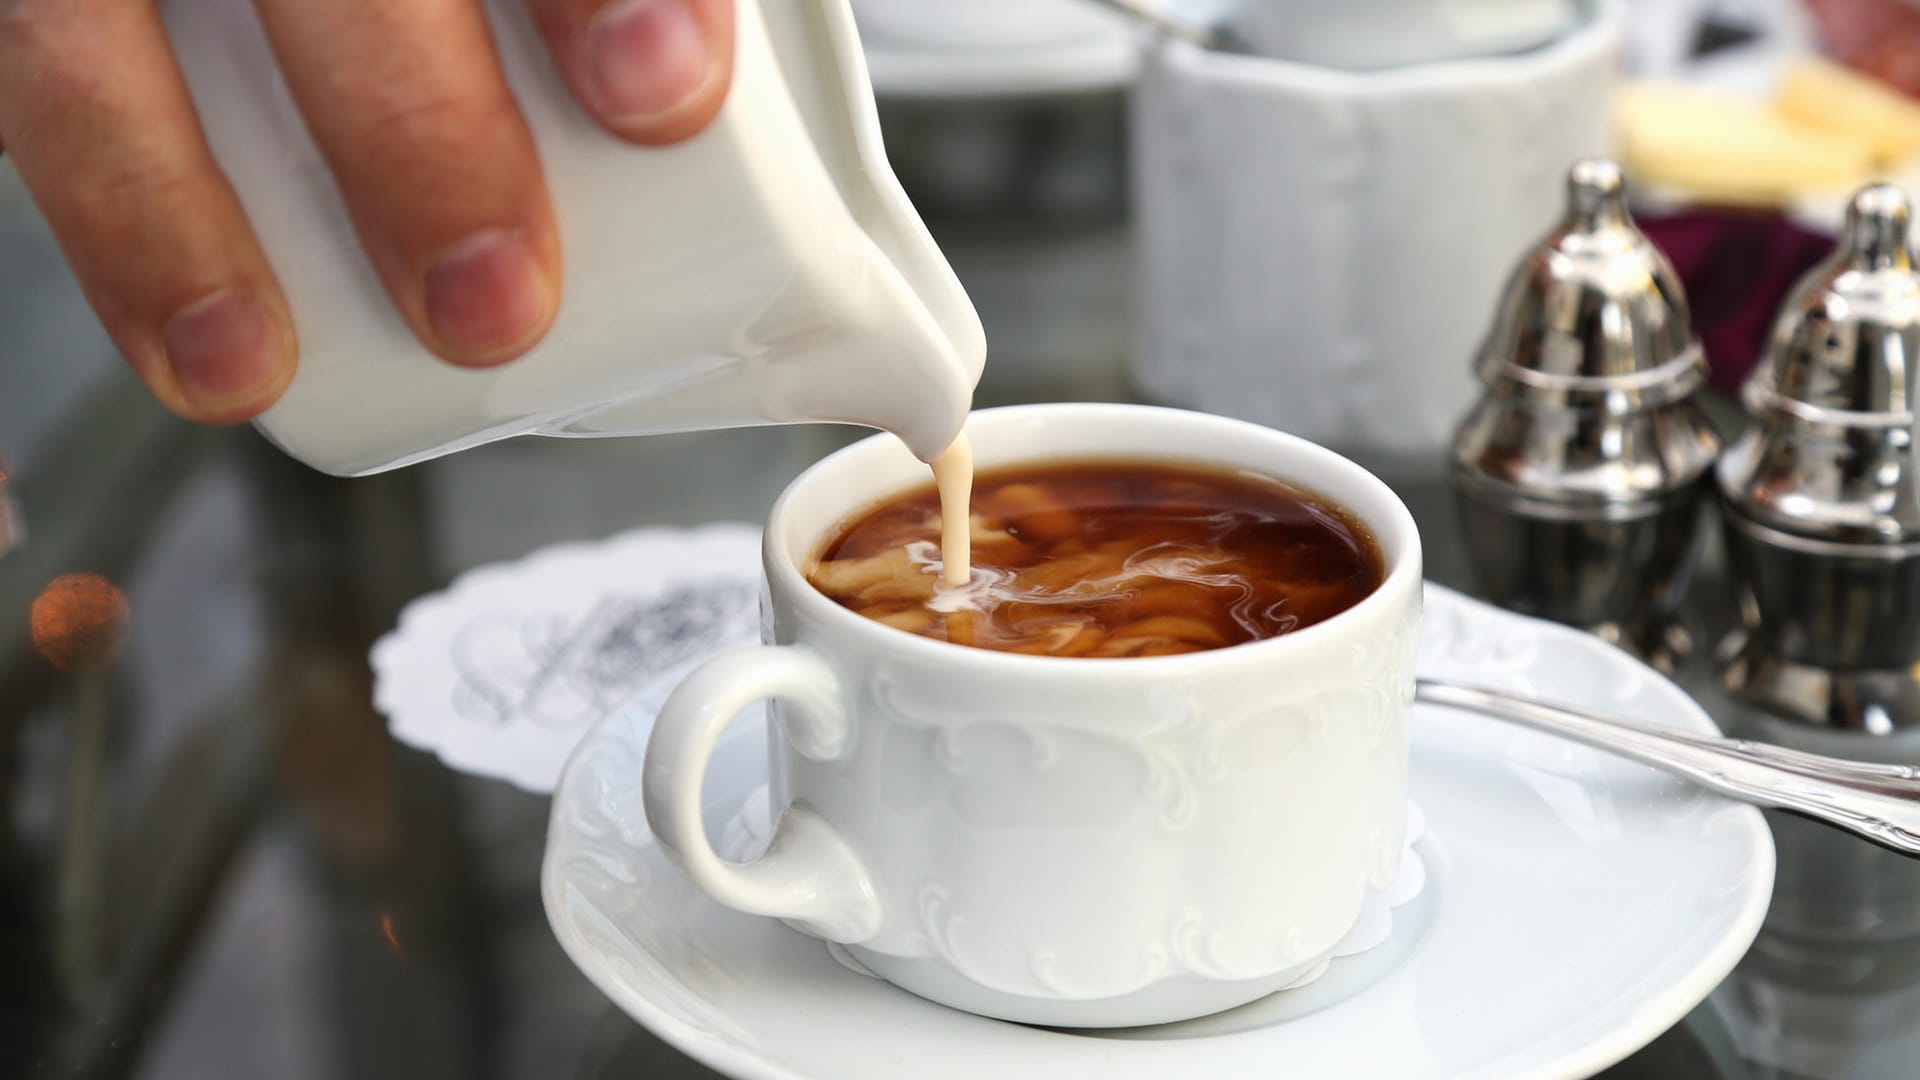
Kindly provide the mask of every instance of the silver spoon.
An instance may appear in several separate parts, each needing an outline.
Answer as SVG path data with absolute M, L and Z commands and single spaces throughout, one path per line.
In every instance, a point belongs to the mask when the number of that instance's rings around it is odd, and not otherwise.
M 1211 50 L 1230 52 L 1251 52 L 1245 43 L 1226 26 L 1202 21 L 1164 9 L 1150 0 L 1092 0 L 1097 4 L 1117 12 L 1165 36 Z
M 1735 800 L 1796 813 L 1853 833 L 1902 854 L 1920 858 L 1920 767 L 1856 762 L 1807 753 L 1765 743 L 1676 732 L 1502 692 L 1425 679 L 1416 681 L 1416 701 L 1480 713 L 1557 735 L 1672 773 Z

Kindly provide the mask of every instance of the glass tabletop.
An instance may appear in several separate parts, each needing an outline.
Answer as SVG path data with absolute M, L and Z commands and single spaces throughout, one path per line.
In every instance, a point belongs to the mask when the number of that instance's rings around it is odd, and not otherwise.
M 51 342 L 104 368 L 106 349 L 39 233 L 0 232 L 0 327 L 29 326 L 39 346 L 9 332 L 0 432 L 19 459 L 9 482 L 30 539 L 0 559 L 0 1076 L 350 1078 L 712 1076 L 621 1014 L 562 956 L 542 913 L 537 880 L 548 800 L 455 770 L 393 741 L 372 705 L 367 649 L 408 600 L 479 564 L 641 525 L 759 520 L 788 478 L 859 432 L 825 427 L 765 428 L 634 440 L 505 442 L 397 473 L 348 482 L 322 477 L 280 456 L 248 429 L 200 430 L 171 419 L 117 373 L 78 388 L 31 369 Z M 1782 857 L 1773 915 L 1740 969 L 1681 1024 L 1605 1075 L 1611 1077 L 1872 1078 L 1909 1075 L 1920 1044 L 1920 865 L 1794 819 L 1774 820 Z M 1128 236 L 1119 223 L 1100 220 L 977 230 L 947 228 L 940 237 L 981 309 L 994 348 L 979 404 L 1055 399 L 1126 399 Z M 124 653 L 102 669 L 63 672 L 34 647 L 28 611 L 56 576 L 77 573 L 124 598 L 130 620 Z M 1433 579 L 1470 589 L 1440 462 L 1375 460 L 1354 449 L 1406 497 L 1426 536 Z M 1710 650 L 1734 610 L 1712 552 L 1692 604 L 1701 650 L 1680 675 L 1723 726 L 1793 739 L 1719 694 Z

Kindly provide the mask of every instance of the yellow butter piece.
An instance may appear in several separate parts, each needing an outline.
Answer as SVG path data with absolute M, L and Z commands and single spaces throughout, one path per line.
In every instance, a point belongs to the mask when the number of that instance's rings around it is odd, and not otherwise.
M 1623 89 L 1615 106 L 1620 159 L 1640 183 L 1677 190 L 1694 198 L 1748 204 L 1781 205 L 1803 192 L 1856 185 L 1871 177 L 1877 158 L 1874 146 L 1859 136 L 1810 127 L 1786 119 L 1768 104 L 1722 93 L 1671 84 L 1641 83 Z
M 1774 108 L 1785 117 L 1804 125 L 1865 140 L 1882 159 L 1891 161 L 1920 153 L 1920 104 L 1891 87 L 1828 61 L 1812 58 L 1796 61 L 1781 83 Z

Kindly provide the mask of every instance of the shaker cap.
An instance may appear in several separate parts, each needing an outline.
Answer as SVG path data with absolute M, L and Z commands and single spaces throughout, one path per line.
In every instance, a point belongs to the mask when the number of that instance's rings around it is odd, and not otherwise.
M 1744 389 L 1750 408 L 1777 407 L 1808 420 L 1825 420 L 1856 426 L 1911 426 L 1908 380 L 1920 375 L 1913 367 L 1920 344 L 1920 274 L 1916 274 L 1909 237 L 1912 208 L 1907 195 L 1897 186 L 1882 184 L 1861 189 L 1849 204 L 1844 231 L 1836 251 L 1797 284 L 1777 317 L 1767 357 Z
M 1597 158 L 1578 161 L 1568 171 L 1566 209 L 1562 221 L 1524 258 L 1508 280 L 1475 366 L 1483 382 L 1525 392 L 1587 399 L 1616 411 L 1664 404 L 1687 396 L 1705 380 L 1704 357 L 1692 334 L 1684 292 L 1672 266 L 1635 225 L 1627 208 L 1625 176 L 1617 162 Z
M 1914 454 L 1915 415 L 1909 396 L 1920 361 L 1920 280 L 1910 248 L 1911 202 L 1899 188 L 1885 184 L 1866 187 L 1853 196 L 1837 250 L 1796 284 L 1777 318 L 1767 357 L 1743 387 L 1743 402 L 1757 421 L 1719 462 L 1718 482 L 1728 506 L 1754 521 L 1802 538 L 1849 543 L 1920 544 L 1920 462 Z
M 1457 485 L 1524 514 L 1599 515 L 1611 520 L 1653 513 L 1669 503 L 1691 499 L 1698 482 L 1711 468 L 1723 444 L 1709 419 L 1691 397 L 1706 377 L 1703 353 L 1691 335 L 1685 295 L 1672 267 L 1630 219 L 1622 169 L 1610 159 L 1576 161 L 1567 174 L 1567 207 L 1563 220 L 1523 258 L 1508 282 L 1476 366 L 1487 391 L 1455 432 L 1452 452 Z

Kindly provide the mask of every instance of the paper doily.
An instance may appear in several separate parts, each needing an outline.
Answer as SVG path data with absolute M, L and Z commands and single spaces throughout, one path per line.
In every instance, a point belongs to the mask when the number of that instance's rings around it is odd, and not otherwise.
M 692 529 L 644 528 L 599 542 L 555 545 L 516 561 L 477 568 L 459 577 L 447 590 L 418 598 L 403 610 L 397 628 L 375 643 L 370 658 L 375 677 L 374 698 L 397 740 L 436 754 L 453 769 L 505 780 L 539 794 L 552 792 L 568 755 L 593 722 L 618 707 L 633 706 L 654 711 L 693 665 L 722 649 L 759 642 L 760 530 L 752 525 L 718 524 Z

